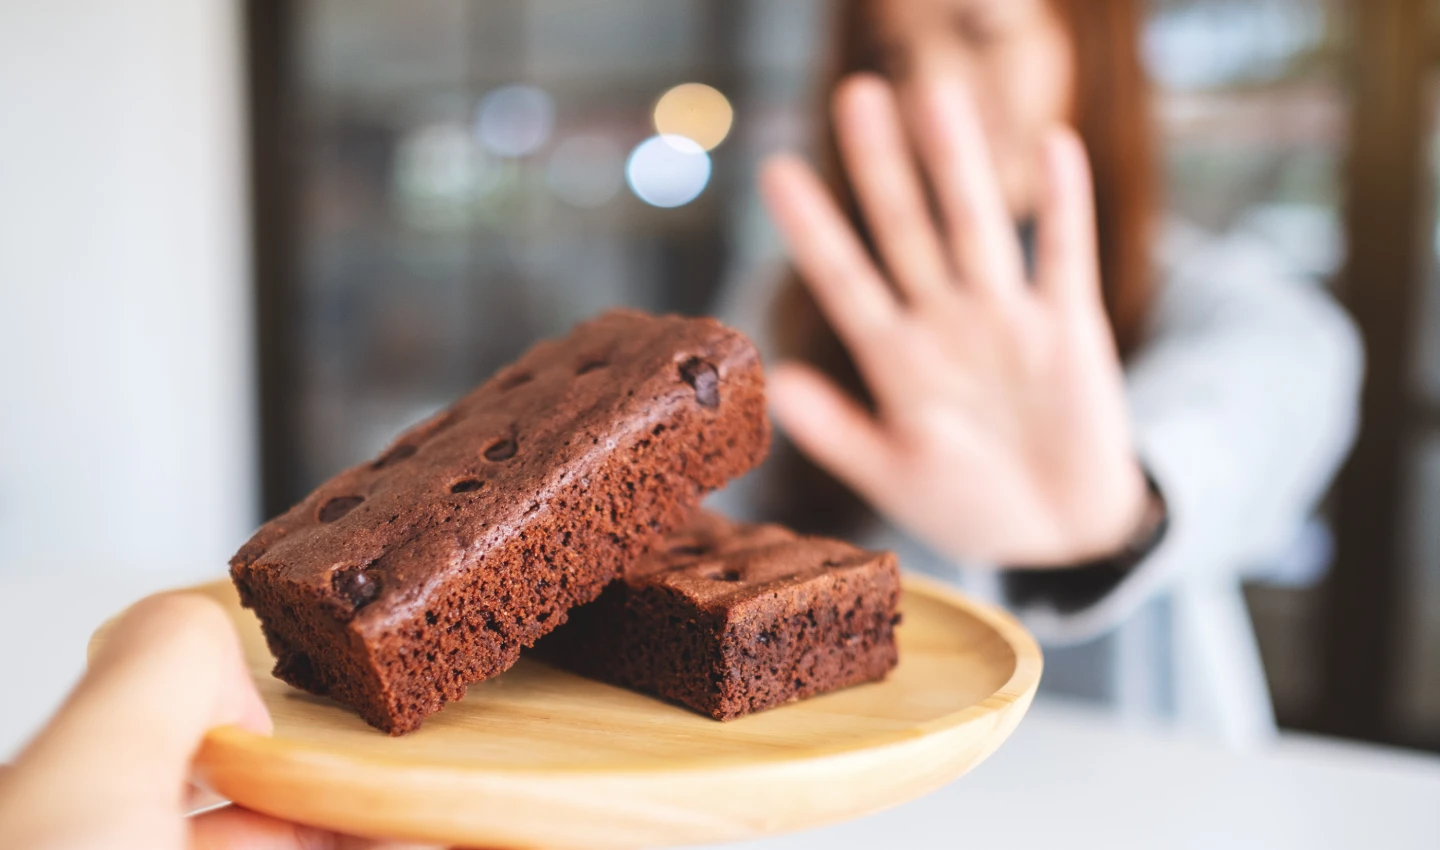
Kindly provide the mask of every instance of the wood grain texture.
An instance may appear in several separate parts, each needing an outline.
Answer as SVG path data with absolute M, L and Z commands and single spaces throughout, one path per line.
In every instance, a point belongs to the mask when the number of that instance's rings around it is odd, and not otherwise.
M 254 617 L 240 607 L 229 581 L 193 589 L 219 601 L 235 619 L 256 681 L 276 724 L 273 738 L 224 727 L 209 734 L 196 760 L 199 773 L 216 791 L 250 808 L 292 820 L 354 833 L 457 845 L 512 848 L 630 847 L 740 840 L 854 818 L 918 797 L 960 776 L 993 752 L 1017 725 L 1033 698 L 1041 674 L 1041 655 L 1033 639 L 1009 616 L 928 580 L 907 576 L 901 604 L 900 664 L 888 679 L 722 723 L 635 693 L 583 679 L 526 658 L 500 677 L 472 686 L 464 700 L 427 719 L 422 730 L 400 738 L 386 737 L 337 704 L 292 689 L 268 675 L 272 662 Z M 91 651 L 104 639 L 104 626 L 92 640 Z

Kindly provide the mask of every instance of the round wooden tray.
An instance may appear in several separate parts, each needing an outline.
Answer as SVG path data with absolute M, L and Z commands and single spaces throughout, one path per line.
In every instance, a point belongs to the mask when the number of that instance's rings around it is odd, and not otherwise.
M 474 847 L 634 847 L 741 840 L 851 819 L 918 797 L 964 774 L 1000 746 L 1025 714 L 1041 677 L 1041 654 L 1033 639 L 1009 616 L 926 579 L 906 577 L 898 668 L 885 680 L 721 723 L 648 697 L 580 678 L 526 658 L 503 675 L 471 687 L 466 698 L 427 719 L 421 731 L 391 739 L 335 703 L 293 689 L 270 676 L 272 662 L 253 614 L 241 608 L 228 580 L 194 588 L 224 605 L 240 632 L 254 677 L 275 722 L 273 738 L 226 727 L 211 732 L 197 757 L 197 772 L 221 795 L 263 813 L 345 832 Z M 91 646 L 105 639 L 103 626 Z

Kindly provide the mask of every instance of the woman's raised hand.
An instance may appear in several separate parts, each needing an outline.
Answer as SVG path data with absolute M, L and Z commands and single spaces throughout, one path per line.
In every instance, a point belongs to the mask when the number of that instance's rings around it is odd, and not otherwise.
M 1044 194 L 1038 204 L 1035 280 L 1028 283 L 1018 234 L 998 187 L 975 108 L 961 84 L 938 80 L 918 81 L 903 108 L 889 84 L 872 74 L 847 79 L 835 95 L 835 117 L 842 156 L 883 272 L 813 170 L 793 156 L 777 156 L 763 169 L 762 190 L 804 280 L 853 359 L 876 405 L 871 413 L 808 365 L 784 364 L 771 379 L 774 412 L 799 448 L 867 499 L 875 508 L 943 553 L 1002 565 L 1059 566 L 1101 557 L 1121 550 L 1143 518 L 1147 494 L 1128 423 L 1122 373 L 1101 301 L 1093 200 L 1086 154 L 1075 132 L 1058 127 L 1044 145 Z M 933 216 L 917 158 L 937 210 Z

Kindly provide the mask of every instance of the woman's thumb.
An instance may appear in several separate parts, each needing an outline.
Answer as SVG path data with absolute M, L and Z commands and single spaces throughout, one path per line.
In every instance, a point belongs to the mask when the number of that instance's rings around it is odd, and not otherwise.
M 49 724 L 23 751 L 0 790 L 0 845 L 21 847 L 69 836 L 80 839 L 107 833 L 125 845 L 166 847 L 171 829 L 183 842 L 182 810 L 191 760 L 208 729 L 234 724 L 265 735 L 272 730 L 269 717 L 246 667 L 239 642 L 227 616 L 214 602 L 194 594 L 166 594 L 138 602 L 113 626 L 87 672 Z

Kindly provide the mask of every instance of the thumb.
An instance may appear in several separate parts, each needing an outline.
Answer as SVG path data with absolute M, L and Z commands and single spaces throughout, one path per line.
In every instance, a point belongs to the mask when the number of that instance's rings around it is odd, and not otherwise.
M 182 847 L 186 829 L 181 817 L 191 759 L 208 729 L 233 724 L 265 735 L 271 731 L 270 719 L 246 668 L 238 638 L 224 612 L 210 600 L 191 594 L 165 594 L 138 602 L 114 625 L 88 671 L 51 722 L 21 754 L 0 793 L 0 845 L 21 847 L 39 843 L 82 844 L 97 839 L 109 846 Z
M 873 498 L 890 468 L 892 451 L 882 428 L 872 415 L 830 380 L 809 366 L 790 363 L 777 367 L 767 380 L 767 391 L 776 417 L 796 446 L 818 464 L 860 494 Z

